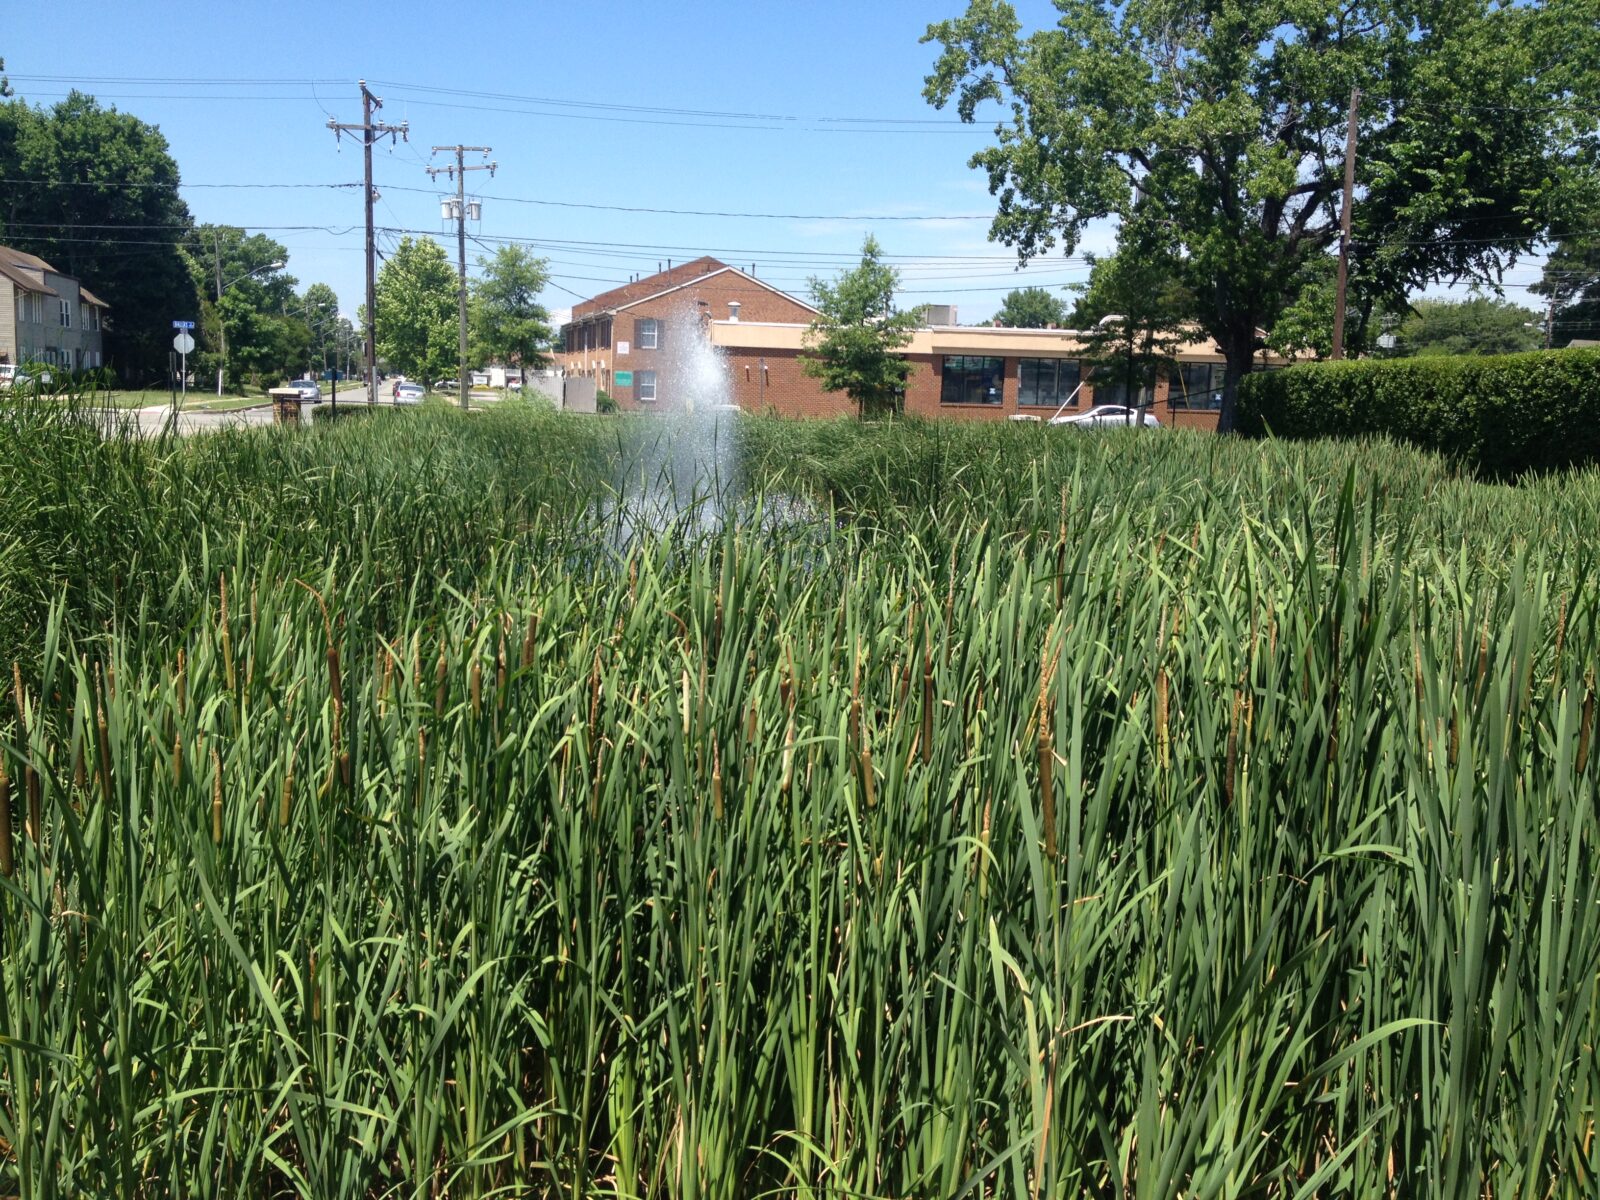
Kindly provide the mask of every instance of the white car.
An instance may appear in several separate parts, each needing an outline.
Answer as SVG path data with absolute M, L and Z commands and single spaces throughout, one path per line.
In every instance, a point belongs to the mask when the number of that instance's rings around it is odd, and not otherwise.
M 30 385 L 36 382 L 46 385 L 51 384 L 51 375 L 47 372 L 39 372 L 37 376 L 13 363 L 0 363 L 0 390 Z
M 1069 426 L 1088 429 L 1096 428 L 1133 427 L 1139 425 L 1149 428 L 1160 428 L 1160 423 L 1153 413 L 1126 406 L 1120 405 L 1098 405 L 1080 414 L 1057 416 L 1048 423 L 1054 426 Z
M 393 402 L 398 405 L 411 405 L 420 404 L 426 395 L 426 390 L 421 384 L 413 382 L 401 382 L 395 385 L 393 392 Z

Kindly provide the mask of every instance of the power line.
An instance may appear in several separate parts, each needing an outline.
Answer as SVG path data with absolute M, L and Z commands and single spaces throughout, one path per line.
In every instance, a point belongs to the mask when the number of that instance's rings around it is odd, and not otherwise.
M 487 195 L 482 198 L 503 202 L 589 210 L 728 218 L 753 219 L 863 221 L 870 222 L 992 220 L 994 214 L 910 215 L 896 214 L 864 215 L 799 213 L 768 213 L 660 208 L 656 207 L 615 205 Z M 394 185 L 391 190 L 432 193 L 427 189 Z

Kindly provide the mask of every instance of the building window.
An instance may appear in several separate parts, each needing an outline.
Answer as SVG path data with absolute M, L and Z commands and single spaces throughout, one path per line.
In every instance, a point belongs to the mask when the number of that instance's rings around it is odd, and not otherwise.
M 1058 408 L 1069 403 L 1075 406 L 1079 400 L 1076 394 L 1081 378 L 1081 368 L 1077 360 L 1024 358 L 1019 360 L 1019 405 Z
M 1180 365 L 1177 377 L 1169 381 L 1168 403 L 1170 408 L 1194 410 L 1217 410 L 1221 408 L 1223 381 L 1225 368 L 1223 364 L 1197 363 L 1185 363 Z
M 61 327 L 70 329 L 72 325 L 72 307 L 71 302 L 65 299 L 58 300 L 59 318 L 59 323 Z
M 610 348 L 612 341 L 612 323 L 609 319 L 602 323 L 600 334 L 601 340 L 601 348 Z
M 941 375 L 941 404 L 999 405 L 1002 400 L 1003 372 L 1003 359 L 999 357 L 979 356 L 946 356 L 943 360 Z
M 1114 405 L 1147 408 L 1153 403 L 1153 385 L 1147 384 L 1135 388 L 1133 401 L 1128 399 L 1129 391 L 1125 378 L 1117 378 L 1113 368 L 1103 367 L 1099 370 L 1109 377 L 1105 383 L 1094 383 L 1094 405 Z
M 99 307 L 91 306 L 90 310 L 91 322 L 91 329 L 97 332 L 101 330 L 101 313 Z
M 635 371 L 634 375 L 636 392 L 636 398 L 639 402 L 650 403 L 654 402 L 657 397 L 655 371 Z
M 659 347 L 659 324 L 656 319 L 648 318 L 641 318 L 636 325 L 636 343 L 641 350 L 653 350 Z

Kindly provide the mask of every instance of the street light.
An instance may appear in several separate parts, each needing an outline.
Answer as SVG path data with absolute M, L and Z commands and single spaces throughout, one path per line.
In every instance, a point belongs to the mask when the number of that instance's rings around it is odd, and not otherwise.
M 277 270 L 287 265 L 281 261 L 270 263 L 245 273 L 224 284 L 221 277 L 220 255 L 217 260 L 216 289 L 216 300 L 219 306 L 225 291 L 240 282 L 263 272 Z M 221 362 L 218 369 L 217 384 L 217 397 L 223 396 L 224 373 L 228 355 L 225 320 L 219 310 L 218 317 L 221 348 Z

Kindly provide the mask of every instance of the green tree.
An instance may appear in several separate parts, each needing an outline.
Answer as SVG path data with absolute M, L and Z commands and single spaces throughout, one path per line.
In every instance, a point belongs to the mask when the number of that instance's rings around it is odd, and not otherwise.
M 49 109 L 33 108 L 19 98 L 0 105 L 0 168 L 9 182 L 0 187 L 0 239 L 17 248 L 40 256 L 105 300 L 110 307 L 104 336 L 106 360 L 126 377 L 144 380 L 165 375 L 173 318 L 194 317 L 197 304 L 194 286 L 177 245 L 192 221 L 178 190 L 179 170 L 159 129 L 132 116 L 100 105 L 93 97 L 75 91 Z
M 322 283 L 308 285 L 301 299 L 301 309 L 311 340 L 308 352 L 313 367 L 319 371 L 328 365 L 331 355 L 336 357 L 341 331 L 337 295 L 330 286 Z
M 1177 281 L 1178 266 L 1173 255 L 1148 244 L 1127 246 L 1106 258 L 1090 255 L 1091 275 L 1072 314 L 1072 324 L 1080 330 L 1084 343 L 1083 359 L 1092 365 L 1096 404 L 1120 402 L 1139 408 L 1147 407 L 1159 376 L 1176 362 L 1174 355 L 1183 337 L 1194 300 Z
M 469 303 L 469 327 L 474 357 L 485 364 L 497 361 L 523 369 L 543 367 L 551 360 L 546 352 L 555 340 L 549 313 L 537 298 L 548 282 L 547 263 L 516 244 L 501 245 L 492 258 L 477 258 L 480 276 L 472 282 Z
M 376 283 L 377 310 L 375 316 L 377 351 L 393 371 L 426 381 L 457 370 L 459 353 L 457 277 L 443 249 L 433 239 L 406 236 L 381 267 Z
M 1472 297 L 1462 301 L 1421 299 L 1414 303 L 1410 314 L 1402 318 L 1396 331 L 1396 353 L 1409 356 L 1446 355 L 1487 355 L 1513 353 L 1539 348 L 1543 343 L 1543 328 L 1540 315 L 1532 310 L 1501 300 L 1485 297 Z
M 1573 339 L 1600 340 L 1600 235 L 1591 234 L 1561 239 L 1546 260 L 1541 280 L 1529 290 L 1546 298 L 1549 307 L 1546 316 L 1550 346 L 1555 348 L 1566 347 Z
M 801 361 L 804 373 L 820 380 L 826 390 L 843 392 L 856 403 L 860 417 L 890 415 L 898 408 L 898 398 L 912 365 L 895 351 L 910 343 L 912 331 L 921 324 L 921 310 L 901 312 L 894 309 L 893 296 L 899 285 L 898 271 L 881 261 L 882 249 L 870 234 L 864 241 L 859 266 L 845 270 L 831 283 L 813 277 L 810 281 L 811 296 L 819 313 L 804 338 L 808 352 Z
M 197 374 L 211 377 L 223 369 L 226 387 L 236 390 L 247 380 L 259 385 L 276 383 L 284 373 L 297 372 L 304 363 L 286 364 L 280 355 L 284 342 L 276 323 L 292 316 L 299 303 L 295 293 L 296 280 L 281 269 L 288 257 L 286 248 L 272 238 L 232 226 L 207 224 L 195 227 L 184 239 L 182 253 L 199 297 L 199 339 L 202 350 L 192 361 Z
M 1054 0 L 1061 17 L 1054 27 L 1024 36 L 1014 8 L 1003 0 L 970 0 L 965 16 L 931 26 L 926 37 L 944 47 L 924 90 L 930 102 L 972 121 L 986 100 L 1009 106 L 996 143 L 973 156 L 999 202 L 990 235 L 1030 259 L 1059 245 L 1070 254 L 1089 220 L 1108 217 L 1166 226 L 1180 247 L 1181 281 L 1196 298 L 1195 316 L 1226 357 L 1222 427 L 1231 428 L 1239 380 L 1250 367 L 1260 328 L 1271 329 L 1315 276 L 1307 267 L 1337 242 L 1346 112 L 1352 88 L 1361 88 L 1355 226 L 1353 343 L 1359 345 L 1374 308 L 1442 278 L 1494 281 L 1514 257 L 1531 250 L 1557 220 L 1587 219 L 1600 195 L 1600 171 L 1583 153 L 1600 127 L 1600 29 L 1595 0 L 1556 0 L 1524 6 L 1472 0 L 1447 5 L 1397 6 L 1377 0 L 1204 0 L 1176 8 L 1167 0 Z
M 1030 285 L 1030 287 L 1014 289 L 1005 296 L 994 317 L 1001 326 L 1014 328 L 1040 328 L 1064 326 L 1068 319 L 1068 307 L 1064 300 L 1045 288 Z

